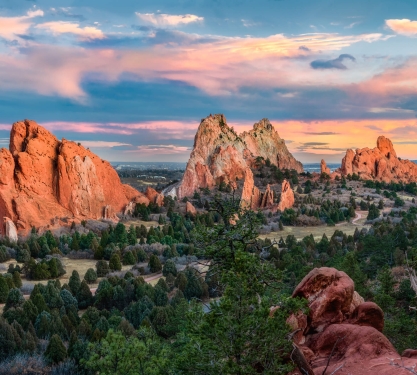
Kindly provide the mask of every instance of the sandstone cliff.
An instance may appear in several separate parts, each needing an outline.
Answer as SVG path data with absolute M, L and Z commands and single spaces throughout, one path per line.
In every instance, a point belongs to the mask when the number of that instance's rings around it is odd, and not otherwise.
M 377 138 L 377 147 L 373 149 L 365 148 L 356 150 L 356 152 L 351 149 L 347 150 L 346 154 L 342 161 L 342 165 L 340 171 L 342 175 L 346 175 L 356 173 L 363 179 L 368 180 L 373 179 L 389 183 L 391 181 L 408 183 L 417 181 L 417 165 L 409 160 L 401 160 L 397 156 L 391 141 L 383 136 Z
M 130 186 L 122 184 L 116 172 L 110 164 L 79 144 L 65 140 L 60 141 L 51 133 L 33 121 L 26 120 L 12 125 L 9 150 L 2 148 L 0 152 L 0 216 L 9 218 L 16 226 L 18 231 L 23 234 L 29 232 L 32 226 L 43 227 L 68 223 L 68 219 L 88 219 L 115 218 L 116 213 L 123 212 L 131 200 L 139 199 L 143 195 Z
M 260 156 L 282 169 L 296 169 L 299 173 L 303 171 L 302 164 L 295 159 L 288 150 L 284 142 L 267 119 L 262 120 L 254 125 L 253 130 L 237 135 L 233 129 L 229 127 L 223 115 L 210 115 L 201 122 L 195 137 L 194 144 L 183 178 L 175 192 L 180 199 L 186 196 L 190 196 L 201 187 L 211 188 L 222 181 L 233 184 L 238 179 L 244 178 L 246 169 L 253 166 L 256 158 Z M 172 191 L 166 194 L 174 194 Z

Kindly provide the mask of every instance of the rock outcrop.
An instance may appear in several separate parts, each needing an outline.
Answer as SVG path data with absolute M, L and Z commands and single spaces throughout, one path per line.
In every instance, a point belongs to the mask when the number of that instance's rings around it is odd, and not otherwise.
M 284 180 L 281 187 L 281 191 L 280 200 L 277 209 L 281 211 L 282 213 L 286 208 L 290 208 L 293 207 L 295 200 L 293 191 L 290 184 L 287 180 Z
M 417 165 L 411 161 L 398 158 L 394 149 L 392 142 L 387 138 L 380 136 L 377 140 L 377 147 L 373 149 L 366 148 L 354 150 L 347 150 L 346 154 L 342 161 L 340 172 L 344 176 L 355 173 L 359 175 L 362 179 L 383 181 L 389 183 L 390 181 L 407 183 L 412 182 L 417 182 Z
M 330 173 L 330 169 L 331 168 L 327 167 L 327 165 L 324 159 L 322 159 L 321 162 L 321 173 L 324 173 L 330 175 L 331 171 Z
M 148 198 L 149 202 L 151 202 L 159 206 L 159 207 L 163 206 L 164 200 L 164 195 L 160 193 L 159 193 L 154 189 L 150 187 L 148 187 L 145 192 L 145 196 Z
M 197 210 L 196 209 L 192 204 L 191 202 L 187 201 L 186 204 L 186 213 L 190 215 L 194 215 L 193 216 L 197 214 Z
M 289 317 L 287 322 L 294 331 L 293 342 L 303 355 L 301 362 L 310 366 L 310 374 L 323 374 L 327 366 L 326 374 L 334 373 L 338 367 L 341 373 L 354 375 L 371 374 L 371 375 L 408 374 L 407 370 L 396 367 L 392 364 L 401 364 L 401 358 L 387 338 L 382 333 L 384 323 L 383 312 L 375 303 L 365 302 L 354 290 L 354 284 L 348 275 L 333 268 L 315 268 L 302 280 L 293 293 L 293 297 L 302 297 L 307 299 L 309 304 L 309 312 L 308 317 L 300 312 Z M 416 364 L 417 360 L 412 358 L 414 353 L 410 350 L 405 353 L 409 358 L 402 358 L 403 365 L 409 366 Z M 308 372 L 297 371 L 291 374 L 304 374 Z
M 17 242 L 18 240 L 18 235 L 16 226 L 10 218 L 4 217 L 4 231 L 5 235 L 9 240 L 13 242 Z
M 4 217 L 8 217 L 15 223 L 19 233 L 26 234 L 33 226 L 44 228 L 66 222 L 68 218 L 77 219 L 117 219 L 115 214 L 122 213 L 130 202 L 139 198 L 143 195 L 130 186 L 122 184 L 116 172 L 110 164 L 79 144 L 64 139 L 60 141 L 51 133 L 33 121 L 27 120 L 13 124 L 11 131 L 9 149 L 0 149 L 0 214 Z
M 269 209 L 273 212 L 279 210 L 283 211 L 287 208 L 291 208 L 294 204 L 294 193 L 288 181 L 284 180 L 281 186 L 281 192 L 279 204 L 274 203 L 274 192 L 269 184 L 268 184 L 264 193 L 261 192 L 255 185 L 252 171 L 248 166 L 245 172 L 244 183 L 241 198 L 241 207 L 254 210 L 263 209 Z
M 257 157 L 262 157 L 282 169 L 296 169 L 299 173 L 303 171 L 302 164 L 295 159 L 288 150 L 284 142 L 267 119 L 262 120 L 254 125 L 253 130 L 237 135 L 233 128 L 227 125 L 225 117 L 219 114 L 205 118 L 201 122 L 195 137 L 194 144 L 183 178 L 175 192 L 170 191 L 166 194 L 175 194 L 181 199 L 186 196 L 191 196 L 195 190 L 206 187 L 211 188 L 222 181 L 232 184 L 238 179 L 244 178 L 246 169 L 253 166 Z
M 248 166 L 245 171 L 244 182 L 242 194 L 241 199 L 241 207 L 254 210 L 258 209 L 260 204 L 261 196 L 259 189 L 255 186 L 253 176 L 251 169 Z

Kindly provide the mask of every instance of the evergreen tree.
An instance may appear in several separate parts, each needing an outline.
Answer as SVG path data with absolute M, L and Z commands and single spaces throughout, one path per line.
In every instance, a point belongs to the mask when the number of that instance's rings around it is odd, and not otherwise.
M 93 296 L 91 291 L 85 280 L 83 280 L 76 296 L 76 297 L 78 301 L 78 305 L 80 309 L 84 309 L 91 305 L 93 301 Z
M 5 303 L 6 301 L 10 290 L 7 282 L 3 275 L 0 275 L 0 303 Z
M 132 225 L 129 228 L 128 235 L 127 233 L 127 238 L 128 244 L 133 246 L 136 245 L 137 241 L 136 232 L 135 228 L 132 223 Z
M 74 269 L 69 280 L 68 284 L 70 288 L 73 295 L 76 295 L 80 287 L 81 283 L 80 277 L 78 271 Z
M 96 264 L 97 276 L 99 277 L 103 277 L 107 275 L 110 271 L 110 269 L 108 263 L 104 260 L 99 260 Z
M 116 271 L 120 271 L 122 269 L 122 265 L 121 264 L 119 255 L 117 253 L 113 253 L 111 257 L 109 262 L 109 266 L 110 270 Z
M 153 253 L 150 257 L 148 265 L 150 269 L 151 272 L 154 273 L 161 271 L 162 267 L 162 265 L 158 257 L 154 254 Z
M 49 342 L 45 352 L 44 355 L 48 363 L 55 364 L 61 362 L 66 358 L 67 358 L 67 351 L 61 339 L 58 335 L 54 334 L 51 338 Z
M 13 283 L 16 288 L 21 288 L 22 286 L 22 282 L 20 274 L 18 271 L 14 271 L 13 274 Z
M 165 277 L 169 275 L 167 274 L 172 274 L 173 276 L 177 276 L 177 269 L 175 264 L 173 260 L 172 259 L 168 259 L 165 263 L 163 267 L 163 271 L 162 272 Z
M 91 284 L 97 281 L 97 274 L 95 270 L 91 268 L 89 268 L 86 273 L 84 277 L 84 280 L 89 284 Z

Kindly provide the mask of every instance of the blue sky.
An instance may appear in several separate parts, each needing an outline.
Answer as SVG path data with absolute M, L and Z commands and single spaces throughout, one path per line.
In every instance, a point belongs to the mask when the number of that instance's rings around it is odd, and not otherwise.
M 11 123 L 26 118 L 35 120 L 61 137 L 79 141 L 103 157 L 113 161 L 187 161 L 199 121 L 211 113 L 224 113 L 229 121 L 238 131 L 245 130 L 261 118 L 268 117 L 293 153 L 303 162 L 317 162 L 323 157 L 329 161 L 340 161 L 344 148 L 373 147 L 378 135 L 383 134 L 392 139 L 400 156 L 417 159 L 416 139 L 417 133 L 417 7 L 414 0 L 379 1 L 293 0 L 161 1 L 93 1 L 2 0 L 0 10 L 0 146 L 6 147 Z

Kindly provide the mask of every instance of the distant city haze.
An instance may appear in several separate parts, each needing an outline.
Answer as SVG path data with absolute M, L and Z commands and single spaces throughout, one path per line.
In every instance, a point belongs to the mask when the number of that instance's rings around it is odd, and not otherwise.
M 347 148 L 375 147 L 377 136 L 383 135 L 391 139 L 399 157 L 417 160 L 417 48 L 417 8 L 412 0 L 378 0 L 341 2 L 334 0 L 260 1 L 176 2 L 161 0 L 122 3 L 96 0 L 74 1 L 69 8 L 67 2 L 43 0 L 35 1 L 17 0 L 1 2 L 0 12 L 0 147 L 7 147 L 11 123 L 27 118 L 35 120 L 58 136 L 78 142 L 109 161 L 164 162 L 186 162 L 192 149 L 194 136 L 201 120 L 210 114 L 223 113 L 238 133 L 250 129 L 254 123 L 265 117 L 269 119 L 294 156 L 303 163 L 318 163 L 323 158 L 328 163 L 340 163 Z

